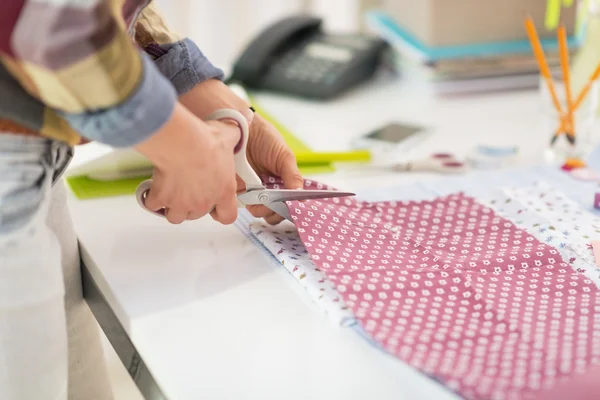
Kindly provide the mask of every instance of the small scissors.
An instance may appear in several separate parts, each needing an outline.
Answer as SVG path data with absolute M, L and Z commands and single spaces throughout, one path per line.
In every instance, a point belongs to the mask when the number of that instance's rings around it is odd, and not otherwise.
M 454 155 L 447 153 L 434 153 L 428 157 L 421 159 L 408 162 L 395 164 L 392 169 L 396 171 L 433 172 L 436 172 L 445 174 L 464 173 L 467 169 L 467 165 L 463 162 L 458 160 Z
M 313 199 L 354 196 L 354 193 L 330 190 L 304 190 L 282 189 L 267 189 L 250 165 L 246 157 L 246 150 L 249 134 L 248 122 L 243 115 L 234 109 L 221 109 L 207 117 L 206 120 L 214 120 L 231 119 L 239 125 L 241 132 L 241 138 L 234 150 L 234 157 L 236 174 L 245 182 L 246 190 L 237 194 L 238 208 L 244 208 L 249 205 L 263 205 L 286 219 L 292 220 L 285 202 L 290 201 L 296 201 Z M 136 198 L 140 206 L 151 213 L 164 218 L 165 214 L 165 208 L 155 212 L 146 207 L 145 199 L 152 185 L 152 178 L 141 182 L 136 191 Z

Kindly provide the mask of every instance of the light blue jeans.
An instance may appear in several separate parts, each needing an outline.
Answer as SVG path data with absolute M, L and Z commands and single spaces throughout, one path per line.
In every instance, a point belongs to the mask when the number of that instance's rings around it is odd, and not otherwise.
M 41 138 L 1 133 L 0 138 L 0 400 L 23 399 L 110 399 L 112 395 L 109 385 L 96 323 L 82 297 L 77 241 L 67 209 L 65 188 L 60 177 L 72 156 L 72 148 L 59 142 Z

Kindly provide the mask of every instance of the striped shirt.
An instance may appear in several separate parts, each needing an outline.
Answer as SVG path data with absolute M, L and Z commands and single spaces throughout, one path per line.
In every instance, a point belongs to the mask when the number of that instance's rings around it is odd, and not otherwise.
M 189 39 L 182 39 L 169 29 L 153 3 L 148 0 L 12 0 L 3 5 L 0 15 L 0 132 L 32 134 L 64 141 L 72 145 L 80 143 L 82 139 L 95 140 L 117 147 L 131 146 L 144 140 L 158 129 L 169 119 L 178 95 L 182 94 L 201 81 L 212 78 L 223 79 L 222 71 L 212 65 Z

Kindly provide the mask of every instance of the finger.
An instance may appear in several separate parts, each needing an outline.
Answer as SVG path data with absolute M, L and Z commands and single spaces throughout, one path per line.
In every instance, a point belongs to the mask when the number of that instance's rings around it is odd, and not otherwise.
M 296 159 L 294 155 L 289 151 L 282 157 L 280 170 L 281 172 L 281 177 L 284 183 L 284 186 L 288 189 L 300 189 L 304 187 L 304 180 L 297 165 Z
M 283 221 L 284 219 L 284 218 L 274 213 L 274 214 L 268 217 L 264 218 L 267 223 L 271 225 L 276 225 Z
M 252 205 L 247 207 L 248 211 L 255 217 L 258 218 L 266 218 L 270 216 L 275 214 L 275 212 L 264 206 L 260 205 Z
M 189 212 L 186 219 L 189 220 L 196 220 L 206 215 L 206 213 L 198 212 Z
M 231 224 L 236 221 L 237 215 L 237 200 L 235 196 L 229 196 L 223 201 L 215 207 L 215 209 L 210 213 L 213 219 L 225 225 Z
M 168 221 L 172 224 L 180 224 L 186 220 L 187 215 L 187 211 L 183 211 L 178 209 L 166 209 L 165 211 L 165 215 Z
M 153 211 L 158 211 L 163 208 L 164 208 L 164 204 L 163 203 L 160 199 L 158 190 L 152 190 L 152 189 L 148 191 L 144 200 L 144 205 L 149 209 Z

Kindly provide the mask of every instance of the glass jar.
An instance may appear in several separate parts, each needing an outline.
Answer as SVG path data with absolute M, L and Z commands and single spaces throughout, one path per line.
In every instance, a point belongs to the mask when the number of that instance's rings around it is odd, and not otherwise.
M 598 99 L 598 81 L 594 82 L 591 89 L 580 106 L 576 110 L 573 116 L 573 126 L 575 135 L 571 141 L 561 128 L 561 116 L 554 104 L 545 79 L 541 77 L 539 86 L 541 95 L 542 129 L 549 135 L 545 154 L 546 161 L 555 164 L 561 164 L 571 158 L 585 159 L 597 143 L 599 138 L 597 121 Z M 567 113 L 566 91 L 562 76 L 554 77 L 554 87 L 563 112 Z M 573 90 L 572 97 L 574 102 L 578 95 L 579 91 Z

